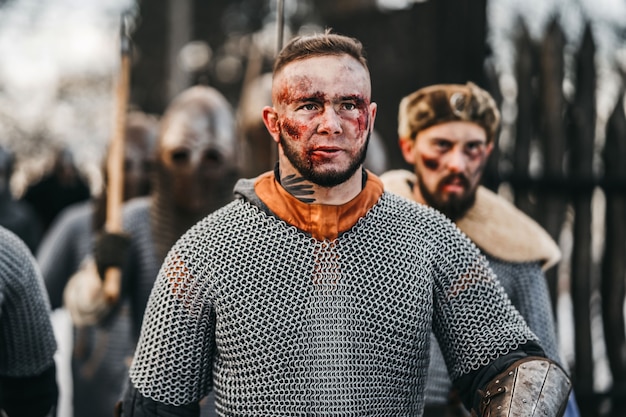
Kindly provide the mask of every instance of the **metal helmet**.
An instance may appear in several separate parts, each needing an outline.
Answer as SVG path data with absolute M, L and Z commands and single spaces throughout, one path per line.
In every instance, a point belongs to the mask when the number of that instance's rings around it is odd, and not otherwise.
M 152 213 L 153 232 L 156 237 L 157 252 L 163 257 L 179 236 L 200 219 L 228 202 L 232 199 L 234 183 L 238 177 L 237 160 L 237 137 L 234 112 L 230 104 L 220 92 L 213 88 L 205 86 L 194 86 L 184 91 L 171 102 L 162 118 L 159 138 L 157 146 L 157 159 L 155 167 L 154 198 Z

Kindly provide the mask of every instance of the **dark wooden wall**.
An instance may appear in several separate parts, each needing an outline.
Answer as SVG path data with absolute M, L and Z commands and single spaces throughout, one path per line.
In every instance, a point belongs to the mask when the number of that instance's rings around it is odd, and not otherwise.
M 581 414 L 585 417 L 626 415 L 626 345 L 624 317 L 624 282 L 626 276 L 626 168 L 623 161 L 626 157 L 626 117 L 624 113 L 624 86 L 617 86 L 619 99 L 605 127 L 604 144 L 600 144 L 596 136 L 597 53 L 591 25 L 587 25 L 572 61 L 573 93 L 567 98 L 563 90 L 565 73 L 565 37 L 558 23 L 554 20 L 547 28 L 541 41 L 532 40 L 522 24 L 516 44 L 515 76 L 518 86 L 517 104 L 518 112 L 515 122 L 515 143 L 510 152 L 498 153 L 499 160 L 508 160 L 513 168 L 509 173 L 498 172 L 495 166 L 491 167 L 494 188 L 504 183 L 512 187 L 515 204 L 534 218 L 558 241 L 565 232 L 571 239 L 571 252 L 565 251 L 560 265 L 550 271 L 547 277 L 554 305 L 563 292 L 570 294 L 573 308 L 571 312 L 573 321 L 574 359 L 570 365 Z M 595 383 L 599 365 L 595 353 L 605 348 L 612 381 L 609 391 L 597 392 Z M 538 150 L 542 168 L 538 174 L 529 171 L 534 148 Z M 593 241 L 604 242 L 600 259 L 594 259 Z M 603 227 L 597 227 L 593 221 L 595 215 L 604 218 Z M 606 202 L 597 205 L 598 196 Z

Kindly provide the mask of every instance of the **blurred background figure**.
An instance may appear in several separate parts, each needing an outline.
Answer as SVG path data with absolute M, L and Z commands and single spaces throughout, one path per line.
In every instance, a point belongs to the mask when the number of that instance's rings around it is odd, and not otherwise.
M 389 167 L 387 153 L 384 140 L 379 132 L 375 128 L 371 135 L 365 160 L 363 166 L 375 174 L 380 175 L 386 171 Z
M 74 277 L 93 284 L 68 286 L 64 298 L 76 321 L 110 320 L 113 316 L 129 309 L 132 319 L 132 325 L 128 332 L 134 345 L 138 339 L 144 310 L 159 269 L 169 249 L 185 231 L 203 217 L 232 200 L 234 183 L 239 178 L 237 164 L 237 136 L 233 109 L 220 92 L 210 87 L 196 86 L 184 91 L 172 101 L 161 120 L 150 195 L 133 199 L 125 203 L 123 211 L 123 234 L 101 233 L 94 248 L 95 265 L 88 261 Z M 109 307 L 103 300 L 100 278 L 109 267 L 122 268 L 122 294 L 117 304 Z M 213 399 L 208 398 L 201 415 L 214 415 Z
M 236 110 L 236 115 L 240 133 L 241 165 L 242 165 L 241 174 L 243 178 L 252 178 L 268 170 L 272 169 L 277 158 L 276 146 L 265 126 L 262 119 L 262 110 L 264 106 L 271 104 L 271 89 L 272 77 L 271 73 L 265 73 L 249 81 L 243 88 L 242 95 Z
M 102 322 L 93 320 L 74 323 L 72 334 L 71 371 L 62 369 L 71 375 L 72 386 L 64 386 L 61 394 L 71 396 L 74 417 L 86 417 L 111 416 L 126 374 L 126 361 L 132 353 L 133 345 L 130 332 L 130 318 L 127 311 L 119 311 L 115 317 Z M 37 260 L 41 267 L 52 309 L 63 308 L 63 294 L 72 275 L 78 271 L 82 261 L 92 253 L 95 236 L 103 228 L 106 217 L 106 190 L 107 178 L 105 157 L 102 171 L 104 189 L 98 196 L 69 206 L 63 209 L 53 221 L 37 252 Z M 150 192 L 150 179 L 153 169 L 158 130 L 157 117 L 134 110 L 127 115 L 124 145 L 124 179 L 123 200 L 146 195 Z
M 40 179 L 26 188 L 21 200 L 31 205 L 41 220 L 43 228 L 43 233 L 46 233 L 56 216 L 66 207 L 74 203 L 86 200 L 91 197 L 90 185 L 77 168 L 71 149 L 64 147 L 57 150 L 51 170 Z
M 37 215 L 30 205 L 15 199 L 11 189 L 11 180 L 14 170 L 14 166 L 15 158 L 13 152 L 7 148 L 0 145 L 0 225 L 5 227 L 17 235 L 26 244 L 30 251 L 34 254 L 42 235 L 42 225 Z
M 161 133 L 159 139 L 154 188 L 151 207 L 151 230 L 155 243 L 155 248 L 159 266 L 173 243 L 190 227 L 203 217 L 232 200 L 234 183 L 239 177 L 237 162 L 238 149 L 234 110 L 222 93 L 211 87 L 194 85 L 175 97 L 163 116 Z M 141 310 L 141 315 L 145 306 L 144 301 Z
M 50 307 L 40 273 L 32 254 L 20 238 L 0 225 L 0 295 L 0 415 L 6 416 L 55 417 L 58 394 L 54 356 L 56 349 L 56 342 L 50 318 Z

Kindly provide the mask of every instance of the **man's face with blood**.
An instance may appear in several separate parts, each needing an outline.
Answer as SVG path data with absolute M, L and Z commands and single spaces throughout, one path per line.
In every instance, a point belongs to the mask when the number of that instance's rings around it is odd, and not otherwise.
M 160 159 L 167 172 L 176 207 L 191 214 L 205 212 L 216 200 L 216 189 L 220 189 L 226 175 L 232 174 L 235 168 L 234 155 L 234 145 L 235 137 L 233 116 L 229 109 L 221 108 L 215 103 L 198 103 L 198 105 L 189 104 L 173 114 L 167 119 L 159 148 Z
M 417 201 L 424 203 L 437 209 L 454 220 L 461 218 L 474 202 L 476 190 L 480 182 L 487 159 L 492 149 L 492 143 L 488 144 L 485 130 L 475 123 L 463 121 L 453 121 L 432 126 L 419 132 L 414 140 L 407 138 L 400 138 L 400 144 L 405 160 L 413 165 L 418 178 L 414 195 Z
M 331 187 L 342 183 L 352 176 L 364 161 L 376 111 L 376 105 L 370 102 L 371 91 L 369 73 L 356 59 L 346 55 L 314 57 L 296 61 L 288 64 L 275 76 L 273 90 L 274 112 L 264 112 L 264 119 L 271 134 L 279 144 L 281 169 L 293 169 L 305 179 L 322 187 Z

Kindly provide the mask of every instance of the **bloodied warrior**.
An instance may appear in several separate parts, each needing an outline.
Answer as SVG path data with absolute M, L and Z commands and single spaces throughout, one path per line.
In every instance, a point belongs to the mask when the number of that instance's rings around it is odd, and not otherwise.
M 199 401 L 214 389 L 217 412 L 223 416 L 421 416 L 431 331 L 436 335 L 452 377 L 468 406 L 484 416 L 520 393 L 511 388 L 511 381 L 521 379 L 536 390 L 524 394 L 525 402 L 555 417 L 566 401 L 571 383 L 560 367 L 546 358 L 540 345 L 509 299 L 475 246 L 448 219 L 435 210 L 383 191 L 381 180 L 361 167 L 378 107 L 371 100 L 370 78 L 360 42 L 354 39 L 329 33 L 293 38 L 280 53 L 275 63 L 272 94 L 273 106 L 263 108 L 264 123 L 278 145 L 278 168 L 251 180 L 240 180 L 235 188 L 237 199 L 198 222 L 177 241 L 165 259 L 149 300 L 122 407 L 125 416 L 197 416 Z M 543 386 L 552 389 L 547 404 L 541 403 Z
M 169 249 L 180 236 L 197 221 L 231 200 L 233 186 L 237 177 L 236 148 L 236 135 L 233 109 L 223 95 L 215 89 L 204 86 L 195 86 L 184 91 L 171 102 L 161 120 L 157 145 L 151 192 L 149 196 L 132 199 L 125 204 L 123 214 L 125 235 L 103 233 L 97 241 L 95 251 L 96 263 L 101 276 L 108 267 L 115 266 L 123 269 L 124 295 L 129 299 L 133 321 L 134 340 L 138 338 L 145 307 L 159 268 Z

